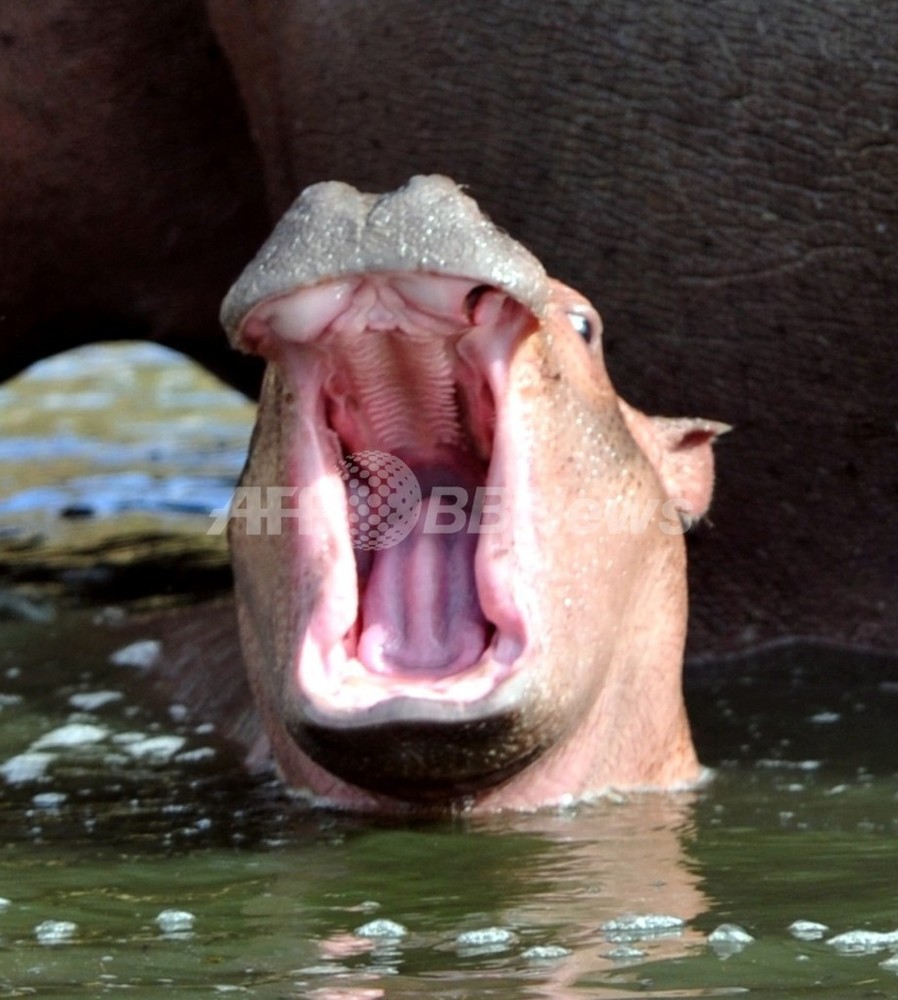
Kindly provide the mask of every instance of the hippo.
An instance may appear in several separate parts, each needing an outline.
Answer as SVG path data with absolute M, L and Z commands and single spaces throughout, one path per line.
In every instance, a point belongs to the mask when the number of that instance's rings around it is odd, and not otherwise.
M 267 362 L 252 444 L 230 519 L 229 532 L 243 652 L 261 718 L 280 771 L 290 786 L 332 807 L 381 811 L 530 809 L 573 801 L 615 788 L 684 788 L 701 780 L 680 688 L 687 613 L 683 528 L 708 510 L 713 485 L 712 442 L 726 427 L 712 420 L 649 417 L 619 399 L 602 361 L 602 320 L 584 296 L 548 277 L 536 258 L 482 215 L 476 203 L 445 176 L 417 176 L 395 192 L 377 196 L 334 181 L 304 190 L 224 299 L 221 318 L 234 346 Z M 364 474 L 391 498 L 379 523 L 407 522 L 398 539 L 353 535 L 360 495 L 374 506 Z M 372 476 L 391 462 L 415 479 L 416 518 L 402 507 L 403 480 Z M 489 494 L 479 508 L 463 499 Z
M 484 5 L 470 0 L 403 6 L 388 17 L 365 0 L 330 5 L 207 0 L 210 21 L 230 61 L 261 157 L 269 204 L 278 215 L 307 184 L 335 176 L 368 190 L 391 190 L 413 173 L 441 172 L 468 186 L 489 216 L 533 250 L 550 272 L 601 304 L 608 326 L 606 357 L 616 383 L 635 404 L 671 412 L 712 412 L 739 429 L 720 452 L 721 478 L 710 531 L 696 531 L 689 572 L 695 582 L 689 657 L 723 656 L 798 635 L 887 651 L 898 650 L 898 482 L 898 375 L 892 342 L 898 295 L 895 231 L 898 226 L 898 19 L 861 0 L 833 6 L 792 1 L 726 0 L 710 5 L 690 0 L 572 0 L 551 4 Z

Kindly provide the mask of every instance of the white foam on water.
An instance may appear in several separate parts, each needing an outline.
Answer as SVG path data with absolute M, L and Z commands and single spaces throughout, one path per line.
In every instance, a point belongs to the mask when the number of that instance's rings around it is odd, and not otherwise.
M 402 925 L 389 919 L 381 918 L 370 921 L 355 929 L 353 933 L 360 937 L 375 938 L 400 938 L 406 936 L 409 931 Z
M 830 929 L 827 925 L 813 921 L 798 919 L 789 925 L 788 929 L 791 935 L 797 939 L 809 941 L 812 940 L 820 940 Z

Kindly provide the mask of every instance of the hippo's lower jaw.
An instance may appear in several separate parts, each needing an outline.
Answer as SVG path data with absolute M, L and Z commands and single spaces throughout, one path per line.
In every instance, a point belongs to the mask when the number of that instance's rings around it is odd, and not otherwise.
M 472 751 L 470 728 L 513 714 L 521 692 L 515 681 L 529 641 L 520 564 L 527 547 L 526 489 L 514 481 L 528 474 L 512 464 L 514 423 L 507 383 L 511 357 L 524 335 L 537 324 L 529 311 L 503 293 L 471 280 L 414 274 L 380 274 L 335 281 L 268 302 L 249 319 L 246 336 L 267 340 L 259 349 L 275 355 L 288 385 L 298 436 L 288 474 L 298 491 L 296 553 L 298 575 L 315 571 L 314 595 L 297 622 L 297 657 L 289 684 L 297 684 L 291 698 L 301 706 L 289 726 L 302 748 L 331 771 L 371 786 L 387 773 L 394 788 L 399 766 L 383 748 L 400 733 L 417 743 L 421 728 L 450 728 L 463 756 L 484 769 L 484 754 Z M 359 492 L 347 491 L 347 464 L 386 453 L 403 460 L 415 475 L 423 499 L 416 525 L 399 544 L 354 552 L 349 516 L 358 510 Z M 476 779 L 450 766 L 455 786 L 496 781 L 531 758 L 533 747 L 516 747 L 510 759 L 493 759 Z M 361 764 L 359 747 L 366 732 L 380 747 L 380 765 Z M 473 514 L 471 501 L 482 487 L 499 507 L 476 512 L 475 523 L 458 523 Z M 455 503 L 449 525 L 440 515 L 438 488 L 449 490 Z M 420 760 L 420 780 L 434 784 L 434 762 Z M 417 756 L 406 749 L 402 752 L 404 767 Z

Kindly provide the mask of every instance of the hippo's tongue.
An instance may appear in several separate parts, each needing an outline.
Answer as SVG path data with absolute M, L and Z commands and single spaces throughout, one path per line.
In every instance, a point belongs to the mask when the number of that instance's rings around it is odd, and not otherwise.
M 434 497 L 424 499 L 416 527 L 401 543 L 376 553 L 362 599 L 361 632 L 357 655 L 368 669 L 378 673 L 418 676 L 447 676 L 467 669 L 479 660 L 488 644 L 490 627 L 480 608 L 474 576 L 474 556 L 478 537 L 465 531 L 437 533 L 425 527 L 432 522 L 427 514 Z

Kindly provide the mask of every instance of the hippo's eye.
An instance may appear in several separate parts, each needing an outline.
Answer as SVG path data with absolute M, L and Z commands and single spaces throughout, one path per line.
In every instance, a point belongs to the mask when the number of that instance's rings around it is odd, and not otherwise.
M 581 336 L 585 343 L 589 344 L 592 342 L 595 332 L 594 325 L 587 315 L 576 311 L 572 311 L 567 313 L 568 318 L 574 330 Z

